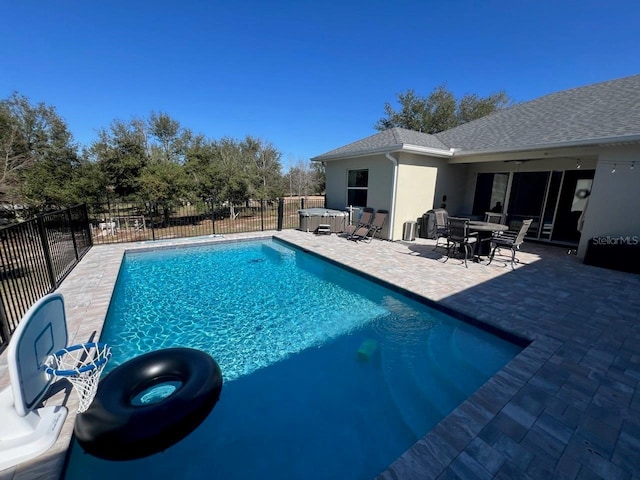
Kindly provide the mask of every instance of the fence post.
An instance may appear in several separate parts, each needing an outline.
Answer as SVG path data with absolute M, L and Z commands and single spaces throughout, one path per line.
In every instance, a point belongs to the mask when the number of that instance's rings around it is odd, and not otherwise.
M 81 209 L 83 220 L 83 228 L 85 232 L 85 235 L 88 239 L 89 246 L 92 247 L 93 245 L 93 237 L 91 227 L 89 220 L 88 211 L 88 205 L 85 203 L 83 203 Z
M 214 203 L 212 199 L 209 203 L 211 216 L 212 226 L 212 234 L 216 235 L 215 234 L 215 214 Z
M 51 284 L 50 291 L 56 288 L 56 276 L 54 271 L 48 239 L 47 237 L 43 219 L 44 215 L 38 215 L 36 218 L 39 232 L 41 239 L 48 273 Z
M 79 260 L 79 257 L 77 244 L 73 225 L 73 221 L 71 211 L 71 207 L 67 209 L 67 217 L 69 224 L 69 228 L 71 232 L 72 242 L 73 244 L 76 261 Z
M 277 216 L 277 231 L 282 231 L 283 225 L 284 203 L 284 199 L 279 197 L 278 201 Z
M 264 231 L 264 211 L 265 203 L 264 199 L 262 199 L 260 200 L 261 218 L 261 231 Z
M 154 206 L 153 202 L 148 202 L 147 206 L 149 212 L 151 225 L 152 235 L 152 240 L 155 241 L 155 237 L 154 220 L 153 221 L 154 215 Z
M 8 319 L 5 311 L 4 302 L 0 298 L 0 335 L 2 339 L 0 343 L 0 352 L 4 346 L 8 345 L 11 337 L 11 333 L 9 328 Z

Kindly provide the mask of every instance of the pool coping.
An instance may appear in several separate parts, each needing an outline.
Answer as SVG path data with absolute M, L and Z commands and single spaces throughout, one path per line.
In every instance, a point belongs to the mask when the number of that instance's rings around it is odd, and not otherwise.
M 439 477 L 468 444 L 508 402 L 516 392 L 559 348 L 561 343 L 545 336 L 530 338 L 477 319 L 441 303 L 407 289 L 391 283 L 356 267 L 347 265 L 282 238 L 275 236 L 273 238 L 291 247 L 322 259 L 419 302 L 522 347 L 519 353 L 470 396 L 441 420 L 422 438 L 409 448 L 386 469 L 377 476 L 378 479 L 422 479 Z
M 533 340 L 504 328 L 497 327 L 488 323 L 480 321 L 473 317 L 435 301 L 404 288 L 377 277 L 365 271 L 338 262 L 329 257 L 317 253 L 303 248 L 293 243 L 278 237 L 274 235 L 274 239 L 283 243 L 289 247 L 303 252 L 321 259 L 333 265 L 340 267 L 369 281 L 401 294 L 422 304 L 446 314 L 451 317 L 457 319 L 524 348 L 530 345 Z

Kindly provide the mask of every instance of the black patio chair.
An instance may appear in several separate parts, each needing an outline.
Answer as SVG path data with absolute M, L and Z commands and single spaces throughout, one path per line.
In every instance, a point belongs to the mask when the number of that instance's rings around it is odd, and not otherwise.
M 514 265 L 519 262 L 516 258 L 516 253 L 519 249 L 533 220 L 534 219 L 529 219 L 523 221 L 519 231 L 514 235 L 510 235 L 509 232 L 505 232 L 505 234 L 492 237 L 491 242 L 493 246 L 487 265 L 491 263 L 495 255 L 496 251 L 503 248 L 511 250 L 511 266 L 514 270 Z
M 506 222 L 506 215 L 501 213 L 489 212 L 485 212 L 485 214 L 484 221 L 490 223 L 505 224 Z
M 446 244 L 440 244 L 440 240 L 443 239 L 447 240 L 449 234 L 448 219 L 448 214 L 446 210 L 442 209 L 438 209 L 435 211 L 436 239 L 436 243 L 433 249 L 434 251 L 440 246 L 444 246 L 449 249 L 448 240 Z
M 464 265 L 468 269 L 467 260 L 469 257 L 473 258 L 473 253 L 475 248 L 475 244 L 478 240 L 476 234 L 469 232 L 469 218 L 448 217 L 448 230 L 447 245 L 448 245 L 445 262 L 449 259 L 448 258 L 457 252 L 464 252 Z

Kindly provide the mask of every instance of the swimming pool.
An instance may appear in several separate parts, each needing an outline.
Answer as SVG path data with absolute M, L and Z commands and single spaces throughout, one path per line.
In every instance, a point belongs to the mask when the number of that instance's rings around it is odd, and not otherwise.
M 162 453 L 143 459 L 125 462 L 109 462 L 86 455 L 74 443 L 65 478 L 83 479 L 90 470 L 92 478 L 239 478 L 335 478 L 348 479 L 373 478 L 519 352 L 522 348 L 327 262 L 273 240 L 130 253 L 125 256 L 101 339 L 112 345 L 114 357 L 109 368 L 148 351 L 175 346 L 188 346 L 209 352 L 220 363 L 225 379 L 221 399 L 207 420 L 186 439 Z

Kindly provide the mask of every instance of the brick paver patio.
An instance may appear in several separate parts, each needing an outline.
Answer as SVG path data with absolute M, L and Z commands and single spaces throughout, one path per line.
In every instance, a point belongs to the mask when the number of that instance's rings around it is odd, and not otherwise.
M 379 479 L 511 479 L 515 478 L 576 479 L 640 479 L 640 276 L 587 266 L 561 248 L 525 243 L 515 272 L 499 262 L 488 265 L 470 263 L 467 269 L 456 259 L 440 262 L 442 250 L 433 252 L 433 241 L 353 243 L 337 235 L 319 236 L 294 230 L 267 233 L 415 294 L 531 341 L 526 349 L 389 467 Z M 94 247 L 58 289 L 65 297 L 71 343 L 78 343 L 100 333 L 123 252 L 127 249 L 157 247 L 161 245 L 263 237 L 263 233 L 210 238 Z M 0 479 L 59 478 L 71 434 L 76 404 L 74 393 L 63 397 L 62 392 L 50 400 L 54 405 L 65 401 L 71 412 L 57 445 L 37 459 L 0 473 Z M 0 357 L 0 386 L 9 383 L 4 356 Z

